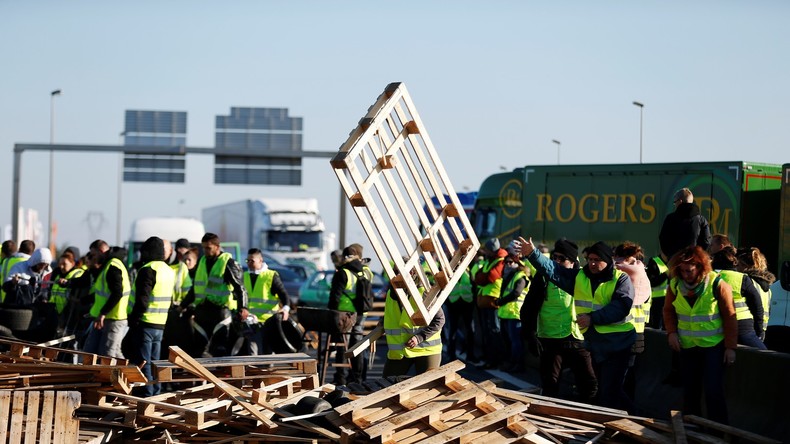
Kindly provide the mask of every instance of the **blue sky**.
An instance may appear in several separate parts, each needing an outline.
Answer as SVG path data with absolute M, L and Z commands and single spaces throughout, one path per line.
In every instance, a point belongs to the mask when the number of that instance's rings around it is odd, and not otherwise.
M 28 1 L 0 0 L 0 158 L 6 166 L 0 198 L 0 225 L 10 224 L 12 153 L 14 143 L 46 143 L 49 139 L 50 90 L 63 89 L 64 95 L 56 99 L 55 143 L 118 144 L 125 109 L 188 111 L 188 145 L 213 146 L 214 118 L 236 106 L 288 107 L 292 116 L 304 117 L 304 150 L 335 151 L 388 82 L 404 81 L 456 189 L 476 190 L 485 177 L 504 168 L 557 163 L 555 139 L 561 141 L 561 163 L 630 163 L 639 162 L 639 110 L 632 101 L 644 102 L 644 162 L 666 162 L 742 160 L 773 163 L 790 163 L 788 126 L 790 94 L 790 3 L 782 1 L 402 1 L 398 2 L 302 1 Z M 212 159 L 190 155 L 186 185 L 123 184 L 122 239 L 135 217 L 166 215 L 199 216 L 202 207 L 260 196 L 318 197 L 329 230 L 338 231 L 338 183 L 326 160 L 305 160 L 304 186 L 295 188 L 213 185 Z M 56 154 L 54 215 L 59 227 L 58 244 L 68 242 L 84 248 L 96 236 L 115 242 L 118 155 Z M 48 191 L 48 153 L 26 153 L 23 157 L 21 206 L 36 209 L 46 224 Z M 365 236 L 349 211 L 349 242 Z

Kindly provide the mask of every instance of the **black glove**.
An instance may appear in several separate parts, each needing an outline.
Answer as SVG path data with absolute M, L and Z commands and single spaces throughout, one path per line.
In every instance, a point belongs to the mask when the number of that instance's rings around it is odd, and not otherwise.
M 530 353 L 537 357 L 540 357 L 543 350 L 543 348 L 537 336 L 534 333 L 527 336 L 527 348 Z

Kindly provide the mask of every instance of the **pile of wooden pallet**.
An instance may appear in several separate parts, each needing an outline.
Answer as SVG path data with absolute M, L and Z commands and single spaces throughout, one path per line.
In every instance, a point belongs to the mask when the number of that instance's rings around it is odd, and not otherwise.
M 183 442 L 229 443 L 238 442 L 442 443 L 447 442 L 479 443 L 650 442 L 726 442 L 721 438 L 702 432 L 710 429 L 720 436 L 735 437 L 743 442 L 778 442 L 696 417 L 673 415 L 672 422 L 631 416 L 625 412 L 503 389 L 490 382 L 476 383 L 461 377 L 458 372 L 465 366 L 459 360 L 412 378 L 369 380 L 365 394 L 340 393 L 330 384 L 318 386 L 315 361 L 303 354 L 194 359 L 176 347 L 171 347 L 169 361 L 155 361 L 155 375 L 173 391 L 147 398 L 134 396 L 129 389 L 138 384 L 138 369 L 121 360 L 106 365 L 107 358 L 83 354 L 80 365 L 55 362 L 62 354 L 75 352 L 3 340 L 9 351 L 1 355 L 0 380 L 6 390 L 0 390 L 0 442 Z M 334 397 L 333 407 L 305 413 L 294 407 L 311 399 L 316 406 Z

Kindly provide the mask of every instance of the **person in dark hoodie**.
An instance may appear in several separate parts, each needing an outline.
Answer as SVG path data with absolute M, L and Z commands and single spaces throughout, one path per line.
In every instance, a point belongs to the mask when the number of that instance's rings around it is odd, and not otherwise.
M 699 246 L 705 250 L 709 249 L 711 242 L 711 234 L 709 224 L 705 217 L 701 214 L 699 206 L 693 202 L 694 196 L 688 188 L 682 188 L 675 193 L 673 199 L 676 210 L 666 216 L 659 234 L 659 242 L 661 251 L 668 261 L 678 252 L 687 246 Z
M 335 310 L 356 313 L 356 321 L 349 336 L 348 347 L 352 346 L 361 340 L 363 336 L 364 313 L 357 312 L 354 302 L 356 295 L 356 287 L 357 275 L 363 272 L 366 268 L 362 262 L 362 248 L 357 244 L 353 244 L 343 249 L 343 263 L 334 274 L 331 282 L 328 306 L 329 310 Z M 360 384 L 363 380 L 364 355 L 360 353 L 357 357 L 351 358 L 351 368 L 347 379 L 343 367 L 338 367 L 334 377 L 334 384 L 342 385 L 355 382 Z M 337 361 L 343 361 L 343 351 L 337 350 Z
M 175 287 L 175 272 L 164 260 L 164 241 L 156 236 L 148 238 L 143 244 L 140 251 L 142 265 L 139 269 L 135 280 L 133 296 L 133 307 L 129 316 L 129 323 L 130 329 L 124 342 L 129 342 L 134 350 L 126 356 L 132 363 L 139 366 L 144 363 L 142 371 L 149 382 L 153 381 L 151 362 L 160 357 L 160 349 L 164 330 Z M 141 390 L 141 396 L 152 396 L 160 393 L 161 387 L 158 383 L 144 385 Z
M 577 324 L 583 334 L 592 358 L 598 384 L 598 403 L 603 406 L 628 410 L 633 410 L 633 406 L 624 389 L 624 382 L 629 366 L 633 346 L 636 339 L 636 333 L 631 312 L 634 299 L 634 288 L 628 275 L 614 267 L 612 247 L 600 241 L 584 249 L 587 264 L 581 269 L 560 267 L 537 251 L 531 241 L 519 236 L 516 247 L 540 273 L 562 290 L 573 295 Z

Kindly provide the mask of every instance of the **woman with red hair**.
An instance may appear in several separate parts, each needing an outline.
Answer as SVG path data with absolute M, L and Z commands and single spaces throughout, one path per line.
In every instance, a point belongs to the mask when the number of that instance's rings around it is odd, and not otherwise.
M 670 281 L 667 291 L 663 314 L 670 348 L 680 353 L 680 364 L 684 393 L 684 414 L 701 415 L 701 396 L 704 387 L 708 418 L 721 423 L 727 424 L 727 410 L 724 392 L 724 369 L 735 362 L 735 350 L 737 343 L 738 330 L 730 285 L 723 281 L 712 269 L 710 257 L 701 247 L 688 247 L 675 254 L 669 264 Z

